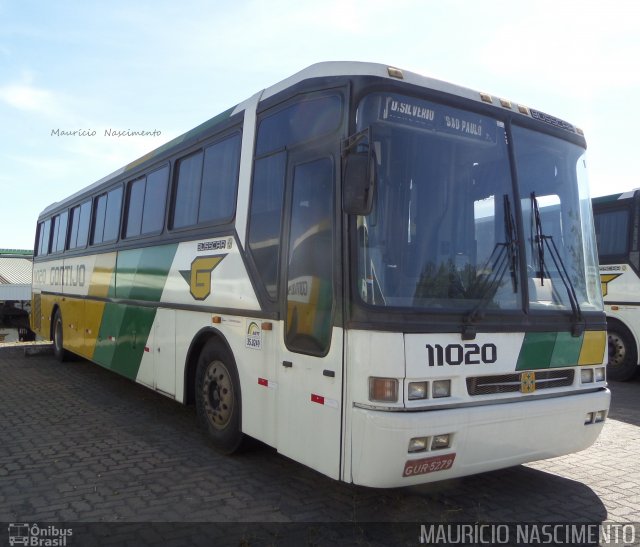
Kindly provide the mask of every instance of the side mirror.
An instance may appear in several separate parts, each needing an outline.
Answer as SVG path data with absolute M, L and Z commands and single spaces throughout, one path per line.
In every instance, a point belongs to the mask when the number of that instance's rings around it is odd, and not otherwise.
M 371 128 L 369 127 L 349 137 L 342 143 L 343 171 L 343 189 L 342 196 L 344 212 L 351 215 L 360 215 L 365 216 L 371 214 L 375 192 L 376 172 L 376 163 Z
M 375 161 L 374 156 L 370 153 L 359 153 L 352 153 L 346 156 L 344 166 L 343 189 L 343 209 L 345 213 L 355 215 L 369 215 L 372 210 L 375 187 Z

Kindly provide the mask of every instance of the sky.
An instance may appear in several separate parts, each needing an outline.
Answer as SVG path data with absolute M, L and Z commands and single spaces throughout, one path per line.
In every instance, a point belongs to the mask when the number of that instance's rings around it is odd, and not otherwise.
M 77 0 L 0 0 L 0 248 L 32 249 L 38 214 L 49 204 L 61 200 L 208 119 L 315 62 L 335 60 L 378 62 L 455 83 L 552 114 L 583 129 L 588 143 L 589 182 L 592 197 L 630 190 L 640 185 L 634 169 L 640 123 L 640 1 L 549 0 L 437 0 L 211 0 L 117 0 L 88 2 Z M 130 131 L 154 132 L 155 137 L 105 136 L 106 132 Z M 60 136 L 56 132 L 84 132 L 75 136 Z

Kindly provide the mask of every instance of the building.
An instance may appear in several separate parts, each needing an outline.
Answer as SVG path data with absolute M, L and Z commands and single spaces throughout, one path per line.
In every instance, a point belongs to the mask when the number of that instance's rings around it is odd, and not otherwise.
M 28 327 L 28 313 L 30 308 L 33 252 L 24 250 L 0 249 L 0 331 L 0 341 L 18 338 L 17 329 L 23 329 Z M 7 332 L 5 328 L 16 329 L 15 336 Z

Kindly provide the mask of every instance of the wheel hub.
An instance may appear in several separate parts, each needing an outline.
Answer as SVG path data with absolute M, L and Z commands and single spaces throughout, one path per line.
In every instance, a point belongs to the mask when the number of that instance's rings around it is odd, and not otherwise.
M 230 376 L 228 371 L 221 361 L 213 361 L 207 368 L 204 379 L 203 388 L 203 396 L 205 411 L 209 421 L 216 429 L 222 429 L 226 427 L 230 420 L 233 413 L 233 390 Z
M 622 364 L 625 360 L 626 354 L 626 348 L 624 343 L 622 339 L 617 334 L 613 333 L 609 333 L 608 338 L 608 343 L 609 359 L 608 364 L 611 366 L 618 366 Z

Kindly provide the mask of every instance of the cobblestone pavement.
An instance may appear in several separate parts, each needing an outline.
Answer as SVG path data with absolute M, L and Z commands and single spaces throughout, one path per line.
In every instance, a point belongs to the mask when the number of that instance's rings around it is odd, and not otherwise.
M 596 445 L 581 453 L 485 474 L 411 488 L 376 490 L 336 482 L 286 458 L 259 443 L 235 458 L 216 454 L 196 425 L 194 409 L 178 404 L 84 360 L 60 364 L 48 355 L 24 357 L 21 351 L 4 351 L 0 355 L 0 522 L 65 522 L 70 523 L 109 522 L 292 523 L 305 524 L 297 531 L 308 538 L 309 523 L 395 523 L 446 522 L 636 522 L 640 520 L 640 380 L 611 384 L 613 399 L 610 416 Z M 5 545 L 6 535 L 0 528 L 0 545 Z M 236 544 L 254 545 L 240 538 Z M 340 525 L 332 532 L 339 535 Z

